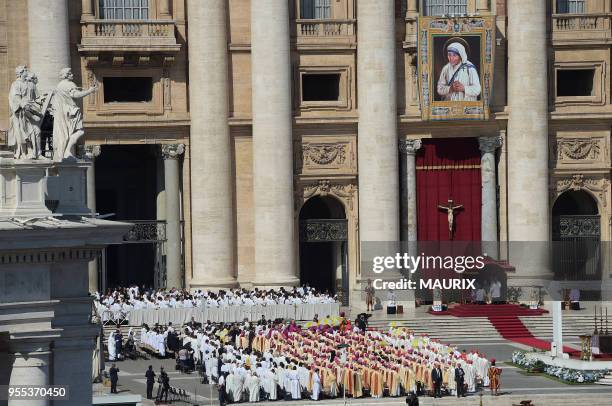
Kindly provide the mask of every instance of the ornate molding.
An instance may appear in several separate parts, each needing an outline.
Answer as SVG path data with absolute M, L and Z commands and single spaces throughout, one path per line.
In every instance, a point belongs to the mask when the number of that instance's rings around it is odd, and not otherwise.
M 479 144 L 479 148 L 482 153 L 494 153 L 496 149 L 501 147 L 503 143 L 502 136 L 495 136 L 491 137 L 478 137 Z
M 569 177 L 556 180 L 552 191 L 553 199 L 565 192 L 571 190 L 575 191 L 586 190 L 590 192 L 599 199 L 603 207 L 607 207 L 607 200 L 606 196 L 608 192 L 610 184 L 610 180 L 606 178 L 600 178 L 586 177 L 582 174 L 576 174 Z
M 161 152 L 163 159 L 179 159 L 180 155 L 182 155 L 185 151 L 185 144 L 161 144 Z
M 322 196 L 326 196 L 329 194 L 333 195 L 345 201 L 349 210 L 353 210 L 354 205 L 353 202 L 353 198 L 357 189 L 355 185 L 351 183 L 345 184 L 338 183 L 326 179 L 315 182 L 303 184 L 302 189 L 302 200 L 303 202 L 316 195 Z
M 347 145 L 344 143 L 329 144 L 323 143 L 318 144 L 310 143 L 302 144 L 302 155 L 304 164 L 308 165 L 313 163 L 317 165 L 328 165 L 333 163 L 342 164 L 346 161 L 347 150 Z
M 399 151 L 405 154 L 414 154 L 421 148 L 422 144 L 422 140 L 420 139 L 404 139 L 399 141 Z
M 600 138 L 558 138 L 554 144 L 555 150 L 555 155 L 559 161 L 568 160 L 586 160 L 584 159 L 594 160 L 598 159 L 601 151 Z

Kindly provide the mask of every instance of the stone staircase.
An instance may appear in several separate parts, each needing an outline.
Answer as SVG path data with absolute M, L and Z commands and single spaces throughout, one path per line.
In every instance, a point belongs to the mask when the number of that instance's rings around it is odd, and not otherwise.
M 608 373 L 608 374 L 595 383 L 599 385 L 601 385 L 612 386 L 612 373 Z
M 593 315 L 583 314 L 568 314 L 564 312 L 563 317 L 563 337 L 578 342 L 579 340 L 578 336 L 584 334 L 592 334 L 594 329 Z M 552 339 L 552 317 L 548 315 L 538 317 L 520 317 L 523 323 L 535 337 L 546 339 Z
M 405 327 L 421 335 L 426 334 L 433 338 L 438 339 L 444 342 L 453 343 L 460 341 L 485 342 L 488 341 L 502 341 L 503 339 L 491 324 L 486 317 L 478 317 L 460 318 L 452 316 L 430 316 L 415 316 L 394 320 L 370 320 L 369 327 L 378 329 L 387 330 L 392 322 L 395 322 L 397 327 Z

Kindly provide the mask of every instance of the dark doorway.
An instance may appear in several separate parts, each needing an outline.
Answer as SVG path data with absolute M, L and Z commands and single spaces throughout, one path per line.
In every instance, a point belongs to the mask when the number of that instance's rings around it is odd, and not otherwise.
M 348 298 L 347 252 L 347 222 L 344 209 L 341 203 L 336 198 L 316 196 L 310 199 L 305 203 L 300 212 L 300 279 L 302 284 L 307 284 L 322 291 L 327 291 L 333 294 L 342 292 L 342 296 Z
M 155 222 L 156 218 L 157 170 L 157 145 L 106 145 L 102 147 L 102 152 L 95 162 L 96 168 L 96 208 L 98 213 L 103 214 L 116 213 L 110 220 L 125 221 L 143 220 Z M 106 287 L 123 286 L 134 283 L 152 286 L 154 279 L 156 248 L 155 244 L 126 244 L 107 247 L 106 254 Z
M 601 276 L 600 258 L 601 254 L 600 239 L 600 218 L 596 201 L 586 191 L 566 191 L 559 196 L 553 207 L 553 263 L 556 280 L 576 281 L 599 280 Z

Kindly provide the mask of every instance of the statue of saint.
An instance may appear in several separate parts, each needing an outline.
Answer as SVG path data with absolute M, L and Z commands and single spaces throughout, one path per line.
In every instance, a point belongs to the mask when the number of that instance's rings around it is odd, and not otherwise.
M 53 129 L 53 157 L 54 161 L 61 161 L 66 158 L 75 159 L 75 147 L 78 141 L 84 134 L 82 114 L 80 109 L 75 102 L 75 99 L 82 98 L 96 91 L 98 87 L 96 83 L 85 91 L 78 87 L 73 81 L 74 76 L 70 68 L 65 68 L 60 71 L 60 81 L 53 93 L 51 103 L 53 111 L 54 120 Z
M 8 133 L 9 146 L 13 149 L 15 159 L 35 159 L 39 158 L 41 153 L 40 142 L 40 125 L 44 115 L 36 86 L 37 82 L 36 75 L 29 71 L 26 66 L 19 66 L 15 69 L 16 79 L 12 84 L 9 93 L 10 121 Z

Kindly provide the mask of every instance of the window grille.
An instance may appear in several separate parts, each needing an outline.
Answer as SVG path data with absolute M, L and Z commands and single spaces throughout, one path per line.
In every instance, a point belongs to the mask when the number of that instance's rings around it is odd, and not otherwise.
M 331 19 L 331 0 L 301 0 L 300 18 L 305 19 Z
M 149 0 L 99 0 L 100 19 L 125 20 L 145 20 L 149 18 Z
M 585 13 L 585 0 L 557 0 L 557 13 L 561 14 L 562 13 Z
M 428 16 L 451 15 L 456 15 L 467 14 L 467 0 L 423 0 L 424 10 L 424 15 Z

